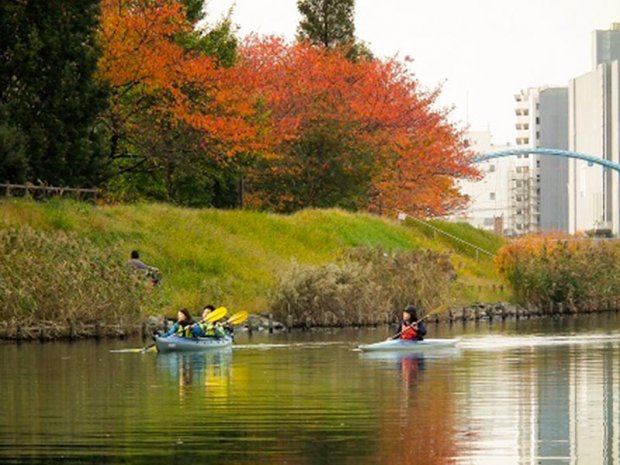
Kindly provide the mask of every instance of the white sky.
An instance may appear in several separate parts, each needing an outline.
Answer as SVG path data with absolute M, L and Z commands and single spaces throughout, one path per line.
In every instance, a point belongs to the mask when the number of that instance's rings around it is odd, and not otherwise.
M 569 79 L 588 72 L 591 66 L 592 30 L 608 29 L 612 22 L 620 22 L 620 0 L 356 0 L 356 32 L 358 37 L 370 44 L 372 50 L 377 56 L 410 55 L 415 61 L 409 65 L 425 88 L 444 84 L 440 105 L 455 107 L 452 116 L 454 120 L 475 130 L 491 129 L 496 143 L 514 142 L 514 94 L 523 88 L 545 85 L 566 85 Z M 233 21 L 239 25 L 242 37 L 252 32 L 280 35 L 293 40 L 299 18 L 295 0 L 207 0 L 207 13 L 212 18 L 219 17 L 234 4 Z

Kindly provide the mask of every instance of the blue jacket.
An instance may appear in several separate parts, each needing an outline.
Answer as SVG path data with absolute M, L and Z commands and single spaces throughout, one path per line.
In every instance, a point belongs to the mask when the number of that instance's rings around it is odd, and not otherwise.
M 161 337 L 167 337 L 173 335 L 178 333 L 176 332 L 182 333 L 180 335 L 184 337 L 183 334 L 182 326 L 177 322 L 173 323 L 175 324 Z M 192 337 L 199 337 L 202 331 L 199 326 L 200 325 L 190 324 L 190 332 Z

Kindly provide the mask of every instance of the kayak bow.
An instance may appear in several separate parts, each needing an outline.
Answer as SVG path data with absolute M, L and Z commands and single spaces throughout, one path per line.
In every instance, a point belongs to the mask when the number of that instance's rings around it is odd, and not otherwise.
M 377 351 L 395 351 L 416 352 L 439 348 L 454 347 L 459 341 L 459 339 L 426 339 L 422 341 L 415 341 L 399 339 L 394 340 L 390 340 L 377 343 L 360 345 L 358 348 L 362 351 L 366 352 Z

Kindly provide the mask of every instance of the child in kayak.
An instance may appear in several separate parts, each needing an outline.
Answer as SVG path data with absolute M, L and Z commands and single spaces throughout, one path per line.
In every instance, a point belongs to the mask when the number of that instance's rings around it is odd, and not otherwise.
M 424 324 L 422 321 L 418 321 L 417 310 L 413 305 L 408 305 L 403 312 L 403 319 L 399 325 L 397 334 L 390 339 L 398 339 L 422 341 L 427 332 Z
M 214 306 L 209 304 L 204 307 L 202 315 L 202 321 L 196 324 L 194 330 L 194 334 L 198 337 L 223 337 L 225 333 L 220 323 L 207 322 L 206 319 L 211 312 L 215 310 Z
M 178 311 L 177 320 L 174 324 L 163 336 L 164 337 L 175 335 L 188 338 L 194 337 L 198 337 L 198 328 L 195 323 L 189 312 L 186 308 L 183 308 Z

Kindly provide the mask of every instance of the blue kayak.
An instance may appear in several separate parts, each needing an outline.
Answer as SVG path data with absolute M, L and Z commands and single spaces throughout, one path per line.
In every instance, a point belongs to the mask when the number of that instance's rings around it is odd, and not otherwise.
M 186 338 L 174 335 L 166 337 L 156 337 L 155 342 L 158 352 L 186 352 L 207 351 L 231 347 L 233 340 L 231 336 L 217 337 L 191 338 Z
M 361 351 L 367 352 L 378 351 L 392 351 L 413 352 L 424 351 L 432 349 L 454 347 L 459 341 L 459 339 L 426 339 L 422 341 L 417 341 L 397 339 L 370 344 L 365 344 L 358 347 Z

